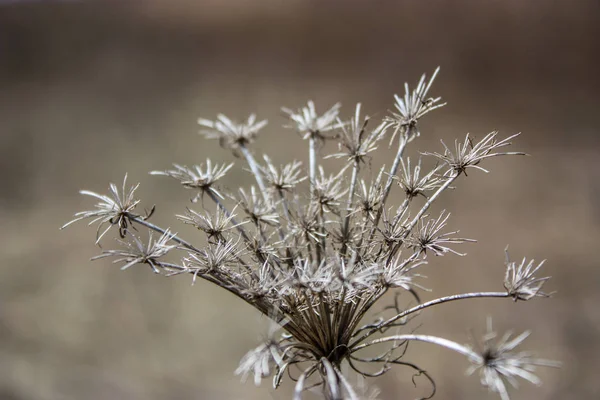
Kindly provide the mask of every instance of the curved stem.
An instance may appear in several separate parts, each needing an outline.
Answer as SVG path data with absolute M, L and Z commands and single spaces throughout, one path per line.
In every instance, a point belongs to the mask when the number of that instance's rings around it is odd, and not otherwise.
M 440 304 L 460 300 L 472 298 L 505 298 L 511 296 L 506 292 L 475 292 L 471 293 L 466 293 L 447 296 L 426 302 L 404 311 L 390 318 L 375 325 L 374 327 L 350 344 L 351 348 L 379 330 L 386 327 L 400 319 L 423 309 Z
M 391 341 L 398 342 L 396 341 L 411 340 L 425 342 L 439 345 L 455 351 L 466 356 L 472 360 L 481 360 L 481 356 L 469 348 L 453 341 L 441 337 L 426 335 L 404 334 L 402 335 L 395 335 L 374 340 L 368 343 L 357 346 L 353 349 L 353 352 L 373 345 Z

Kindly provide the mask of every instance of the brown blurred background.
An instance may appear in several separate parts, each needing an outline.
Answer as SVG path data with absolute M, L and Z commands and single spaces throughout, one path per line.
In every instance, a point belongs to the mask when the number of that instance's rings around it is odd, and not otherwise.
M 150 1 L 14 1 L 0 6 L 0 168 L 3 176 L 0 194 L 0 400 L 99 399 L 291 399 L 290 384 L 274 392 L 268 379 L 259 389 L 233 375 L 239 360 L 266 333 L 266 321 L 245 304 L 203 281 L 191 287 L 188 277 L 162 278 L 136 266 L 123 273 L 108 261 L 87 261 L 99 251 L 93 244 L 94 229 L 81 224 L 59 232 L 57 227 L 94 203 L 76 193 L 84 188 L 104 193 L 109 182 L 119 182 L 127 171 L 132 182 L 141 182 L 140 195 L 146 206 L 158 204 L 156 223 L 175 226 L 172 215 L 183 210 L 190 195 L 165 179 L 148 176 L 147 171 L 166 168 L 173 162 L 194 164 L 207 158 L 230 160 L 228 152 L 197 136 L 196 117 L 212 118 L 220 111 L 240 120 L 252 111 L 270 120 L 255 149 L 272 153 L 277 162 L 293 157 L 305 158 L 304 142 L 284 128 L 279 106 L 299 107 L 312 98 L 321 110 L 339 100 L 347 117 L 358 100 L 376 118 L 383 117 L 406 80 L 413 86 L 421 73 L 443 67 L 431 94 L 442 96 L 449 104 L 422 121 L 423 137 L 413 143 L 411 151 L 440 150 L 439 138 L 448 142 L 469 132 L 479 137 L 496 128 L 505 135 L 523 131 L 515 146 L 533 156 L 492 160 L 489 175 L 475 171 L 439 204 L 453 212 L 452 226 L 480 242 L 462 248 L 469 256 L 434 258 L 428 268 L 430 296 L 473 290 L 502 290 L 503 248 L 510 243 L 512 257 L 547 258 L 548 290 L 558 291 L 553 299 L 514 304 L 510 301 L 478 301 L 444 306 L 420 316 L 420 331 L 467 342 L 470 328 L 480 333 L 491 314 L 498 329 L 534 330 L 524 347 L 565 364 L 562 370 L 539 371 L 545 385 L 539 389 L 524 383 L 513 399 L 599 399 L 600 395 L 600 268 L 596 256 L 600 235 L 599 66 L 600 56 L 600 3 L 596 1 L 462 1 L 158 0 Z M 440 399 L 496 399 L 480 388 L 477 377 L 463 377 L 468 363 L 457 355 L 416 343 L 408 355 L 437 378 Z M 397 368 L 371 383 L 382 389 L 382 399 L 414 399 L 428 390 L 423 380 L 414 389 L 409 371 Z M 227 178 L 232 188 L 249 176 L 238 167 Z

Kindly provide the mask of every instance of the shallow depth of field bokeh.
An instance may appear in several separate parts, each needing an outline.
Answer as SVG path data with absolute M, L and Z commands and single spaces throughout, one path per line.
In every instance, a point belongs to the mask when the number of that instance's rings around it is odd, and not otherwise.
M 284 129 L 280 106 L 298 108 L 312 98 L 320 111 L 341 100 L 343 116 L 349 116 L 358 100 L 372 117 L 381 119 L 392 106 L 394 93 L 402 93 L 405 80 L 414 85 L 422 73 L 443 67 L 431 94 L 442 96 L 449 105 L 423 118 L 422 137 L 410 144 L 409 153 L 441 150 L 440 138 L 448 143 L 470 131 L 476 138 L 498 128 L 503 136 L 522 131 L 514 146 L 533 156 L 494 159 L 488 175 L 474 171 L 435 207 L 452 211 L 451 226 L 479 242 L 458 247 L 468 256 L 431 257 L 426 273 L 432 296 L 468 291 L 502 289 L 504 247 L 509 244 L 512 257 L 548 258 L 546 272 L 553 276 L 546 289 L 558 291 L 552 299 L 513 304 L 510 300 L 478 300 L 441 306 L 419 316 L 419 333 L 438 334 L 464 343 L 484 329 L 487 315 L 492 315 L 497 329 L 533 330 L 524 346 L 545 357 L 563 361 L 563 370 L 540 370 L 544 384 L 540 389 L 524 383 L 513 399 L 595 399 L 600 397 L 600 275 L 596 249 L 600 240 L 600 117 L 599 108 L 600 6 L 597 1 L 560 2 L 480 1 L 230 1 L 159 0 L 151 1 L 17 1 L 0 6 L 0 227 L 0 400 L 91 399 L 291 399 L 289 383 L 274 392 L 269 379 L 259 388 L 232 375 L 241 357 L 265 335 L 268 324 L 251 307 L 204 281 L 192 286 L 189 277 L 164 278 L 139 265 L 122 272 L 108 260 L 88 262 L 100 250 L 93 245 L 95 230 L 82 223 L 60 232 L 58 228 L 77 211 L 90 208 L 92 201 L 77 194 L 83 188 L 103 193 L 110 182 L 120 182 L 125 172 L 138 183 L 143 206 L 157 205 L 156 223 L 180 229 L 173 216 L 188 205 L 190 194 L 166 179 L 147 175 L 150 170 L 167 168 L 174 162 L 191 165 L 206 160 L 232 160 L 229 152 L 197 135 L 196 117 L 214 118 L 219 111 L 240 120 L 253 111 L 270 122 L 253 147 L 257 153 L 268 152 L 276 162 L 307 157 L 306 145 L 294 132 Z M 412 345 L 407 356 L 436 377 L 440 399 L 496 399 L 481 388 L 476 377 L 463 376 L 468 364 L 461 356 L 420 343 Z M 386 376 L 369 382 L 382 390 L 381 399 L 412 399 L 428 392 L 426 381 L 418 379 L 414 388 L 409 371 L 394 367 Z M 241 159 L 225 181 L 229 188 L 249 184 L 250 174 L 241 170 Z M 185 230 L 189 241 L 198 233 Z M 391 158 L 392 150 L 377 153 Z

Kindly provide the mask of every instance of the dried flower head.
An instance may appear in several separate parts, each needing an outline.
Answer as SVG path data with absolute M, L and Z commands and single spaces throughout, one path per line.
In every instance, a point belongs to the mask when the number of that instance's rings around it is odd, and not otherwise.
M 272 365 L 274 362 L 278 367 L 284 364 L 283 356 L 284 348 L 276 338 L 276 334 L 280 328 L 280 325 L 271 320 L 268 336 L 264 342 L 254 349 L 250 351 L 244 356 L 235 372 L 236 375 L 241 375 L 244 382 L 250 374 L 254 375 L 254 382 L 256 386 L 260 385 L 262 379 L 271 375 Z M 276 320 L 276 315 L 272 317 Z
M 252 223 L 256 225 L 265 224 L 272 226 L 277 226 L 279 222 L 279 216 L 274 209 L 274 205 L 267 202 L 262 195 L 259 194 L 255 186 L 250 186 L 250 191 L 248 194 L 242 187 L 238 191 L 239 194 L 238 199 L 239 205 L 246 214 Z
M 403 190 L 407 198 L 411 199 L 419 195 L 426 197 L 425 193 L 433 191 L 440 187 L 444 180 L 437 176 L 440 167 L 436 167 L 423 176 L 421 176 L 421 157 L 414 169 L 411 169 L 411 162 L 408 156 L 405 163 L 402 159 L 401 162 L 402 168 L 401 175 L 397 179 L 399 185 Z
M 463 257 L 465 253 L 460 253 L 448 247 L 447 244 L 461 244 L 467 242 L 475 242 L 475 240 L 463 238 L 451 237 L 460 232 L 456 231 L 445 233 L 439 233 L 445 227 L 450 216 L 450 213 L 446 213 L 444 209 L 437 219 L 432 219 L 425 221 L 423 217 L 419 223 L 419 229 L 415 232 L 407 239 L 407 243 L 411 248 L 426 254 L 427 250 L 433 252 L 436 256 L 440 256 L 450 252 Z
M 396 112 L 392 112 L 391 116 L 387 117 L 384 121 L 387 127 L 392 127 L 394 130 L 394 137 L 399 131 L 405 136 L 404 140 L 409 141 L 421 135 L 417 125 L 418 120 L 428 113 L 438 108 L 442 107 L 447 103 L 439 103 L 442 97 L 427 97 L 429 91 L 440 69 L 438 66 L 427 83 L 425 83 L 426 79 L 426 74 L 422 75 L 415 89 L 411 92 L 407 83 L 405 83 L 405 93 L 403 98 L 394 94 Z
M 221 146 L 234 149 L 240 147 L 244 147 L 248 144 L 253 142 L 259 131 L 267 125 L 267 120 L 256 121 L 256 115 L 252 114 L 247 118 L 246 122 L 240 123 L 232 120 L 223 114 L 219 114 L 215 120 L 210 120 L 202 118 L 198 118 L 198 124 L 205 129 L 200 131 L 207 139 L 218 139 Z
M 184 223 L 192 225 L 207 234 L 209 241 L 219 242 L 222 241 L 226 241 L 224 233 L 241 225 L 245 222 L 236 223 L 234 219 L 235 215 L 233 212 L 234 210 L 230 213 L 220 208 L 214 213 L 205 211 L 204 215 L 188 208 L 185 215 L 177 215 L 177 218 Z
M 322 133 L 333 130 L 335 127 L 335 123 L 338 116 L 341 105 L 340 103 L 336 103 L 327 111 L 322 115 L 318 115 L 313 101 L 308 101 L 307 106 L 295 111 L 285 107 L 281 109 L 289 118 L 294 124 L 287 126 L 295 129 L 302 134 L 304 139 L 311 137 L 319 137 L 323 138 Z
M 410 324 L 419 314 L 446 303 L 484 297 L 524 300 L 545 296 L 541 289 L 547 279 L 534 276 L 543 263 L 506 261 L 505 291 L 462 293 L 421 301 L 422 281 L 421 267 L 428 262 L 433 272 L 438 261 L 426 255 L 462 254 L 455 247 L 474 240 L 455 237 L 458 231 L 443 233 L 450 214 L 445 212 L 430 220 L 431 207 L 471 168 L 480 169 L 489 157 L 524 153 L 503 151 L 515 135 L 498 141 L 496 131 L 475 143 L 468 137 L 443 153 L 421 153 L 441 165 L 422 171 L 421 159 L 413 169 L 404 148 L 420 133 L 416 124 L 424 115 L 442 106 L 438 98 L 427 98 L 438 69 L 428 82 L 424 75 L 413 92 L 406 85 L 404 97 L 396 96 L 396 111 L 370 132 L 367 128 L 368 118 L 362 118 L 360 104 L 354 109 L 354 118 L 345 124 L 339 120 L 339 103 L 320 116 L 312 102 L 297 112 L 284 109 L 296 129 L 308 140 L 308 177 L 304 176 L 299 160 L 276 167 L 267 155 L 262 166 L 257 163 L 251 145 L 266 121 L 257 122 L 255 115 L 241 125 L 220 114 L 215 121 L 198 120 L 206 137 L 219 139 L 222 145 L 244 159 L 253 179 L 248 189 L 238 188 L 233 193 L 215 186 L 233 166 L 207 163 L 193 168 L 175 165 L 174 169 L 152 174 L 170 176 L 197 193 L 193 200 L 202 199 L 203 212 L 189 210 L 177 219 L 198 228 L 207 237 L 198 246 L 148 221 L 151 214 L 142 216 L 133 213 L 139 202 L 134 196 L 136 186 L 119 191 L 111 183 L 109 196 L 81 191 L 100 200 L 96 210 L 77 213 L 73 222 L 88 218 L 98 225 L 98 241 L 114 225 L 119 227 L 121 249 L 104 251 L 98 258 L 113 256 L 126 268 L 141 263 L 169 276 L 184 274 L 211 282 L 239 298 L 273 321 L 274 328 L 262 344 L 244 356 L 236 372 L 245 379 L 252 375 L 256 384 L 272 375 L 274 388 L 288 375 L 296 380 L 293 398 L 299 400 L 307 389 L 320 392 L 327 400 L 356 399 L 368 390 L 354 390 L 353 376 L 371 377 L 383 375 L 393 366 L 404 367 L 427 379 L 434 395 L 436 382 L 424 369 L 407 359 L 407 344 L 416 341 L 445 347 L 467 357 L 481 373 L 483 385 L 507 398 L 505 381 L 513 383 L 518 376 L 537 384 L 532 367 L 555 365 L 514 350 L 528 334 L 492 342 L 493 335 L 487 335 L 481 352 L 437 336 L 416 334 Z M 388 167 L 373 170 L 366 157 L 375 157 L 377 144 L 390 130 L 398 148 Z M 326 139 L 337 140 L 340 152 L 331 156 L 346 158 L 334 172 L 321 165 L 320 143 Z M 133 224 L 161 234 L 160 239 L 145 244 L 129 229 Z M 395 294 L 392 306 L 378 307 L 391 292 Z M 163 256 L 177 252 L 181 254 L 179 261 L 167 262 Z M 236 221 L 235 207 L 242 211 L 243 221 Z M 402 200 L 395 204 L 394 189 Z M 372 319 L 371 314 L 378 309 L 382 311 Z
M 505 250 L 506 256 L 506 270 L 504 286 L 508 293 L 515 301 L 522 300 L 528 300 L 534 297 L 548 297 L 549 295 L 541 291 L 543 286 L 551 277 L 546 277 L 538 278 L 533 275 L 543 266 L 545 259 L 536 266 L 533 259 L 527 262 L 525 257 L 520 264 L 509 261 L 508 249 Z
M 149 238 L 147 244 L 143 243 L 139 237 L 132 235 L 132 241 L 126 241 L 118 240 L 125 248 L 117 250 L 105 250 L 99 255 L 92 258 L 92 260 L 95 260 L 107 257 L 121 257 L 114 260 L 113 263 L 126 263 L 121 267 L 122 271 L 136 264 L 146 264 L 150 265 L 154 272 L 159 273 L 159 259 L 163 257 L 177 245 L 168 244 L 176 234 L 171 233 L 167 230 L 156 240 L 153 239 L 153 232 L 149 232 Z
M 360 116 L 361 104 L 357 103 L 356 109 L 354 118 L 345 123 L 338 119 L 338 126 L 341 130 L 339 146 L 340 150 L 345 150 L 338 153 L 333 154 L 327 157 L 343 158 L 344 156 L 350 162 L 357 163 L 364 162 L 367 155 L 377 149 L 377 143 L 386 133 L 385 125 L 383 123 L 370 133 L 367 132 L 367 126 L 370 118 L 367 115 L 362 121 Z
M 499 141 L 496 138 L 498 131 L 493 131 L 478 142 L 474 143 L 467 133 L 464 142 L 455 141 L 455 148 L 452 152 L 442 140 L 441 142 L 445 149 L 444 154 L 436 153 L 423 153 L 426 155 L 431 155 L 443 161 L 451 169 L 447 174 L 451 171 L 458 173 L 466 173 L 467 168 L 475 168 L 488 173 L 489 171 L 478 165 L 485 159 L 503 155 L 524 155 L 527 153 L 519 152 L 494 152 L 498 149 L 507 146 L 511 144 L 510 140 L 518 136 L 520 134 L 515 134 Z
M 319 167 L 319 175 L 315 177 L 312 187 L 312 193 L 315 203 L 318 204 L 319 208 L 325 211 L 337 212 L 337 208 L 340 204 L 342 199 L 348 191 L 343 182 L 343 174 L 341 173 L 327 175 L 322 167 Z
M 75 222 L 85 219 L 91 219 L 89 226 L 98 223 L 96 238 L 96 245 L 112 226 L 118 226 L 120 238 L 124 238 L 127 232 L 128 227 L 132 224 L 133 211 L 140 201 L 134 197 L 135 192 L 140 184 L 127 188 L 127 173 L 123 181 L 121 193 L 113 182 L 109 184 L 109 195 L 102 195 L 86 190 L 79 191 L 81 194 L 91 196 L 101 200 L 96 205 L 96 210 L 77 212 L 75 218 L 61 227 L 63 229 Z M 108 224 L 107 228 L 101 232 L 102 228 Z
M 234 164 L 217 164 L 213 165 L 210 159 L 207 159 L 206 166 L 202 165 L 191 168 L 174 164 L 175 170 L 155 171 L 150 172 L 151 175 L 162 175 L 171 177 L 179 181 L 185 188 L 196 190 L 199 192 L 192 198 L 192 202 L 197 202 L 205 193 L 216 196 L 223 199 L 223 195 L 215 188 L 215 183 L 224 177 L 228 171 L 232 168 Z
M 492 330 L 492 319 L 488 317 L 487 332 L 483 337 L 482 344 L 480 351 L 469 359 L 474 365 L 467 371 L 467 375 L 479 370 L 482 385 L 491 391 L 499 394 L 503 400 L 509 400 L 506 382 L 510 383 L 514 388 L 518 388 L 518 377 L 540 386 L 541 381 L 534 373 L 537 367 L 541 366 L 548 367 L 559 367 L 560 363 L 544 359 L 537 358 L 530 352 L 513 352 L 530 334 L 529 330 L 513 338 L 512 333 L 508 332 L 499 339 L 497 333 Z
M 357 210 L 369 218 L 374 220 L 376 214 L 381 208 L 383 202 L 384 190 L 382 179 L 384 171 L 383 167 L 374 180 L 367 184 L 365 180 L 361 180 L 360 185 L 359 200 Z
M 265 155 L 264 158 L 266 164 L 264 167 L 260 167 L 260 170 L 263 174 L 269 186 L 278 191 L 289 191 L 302 181 L 306 180 L 307 176 L 301 176 L 302 172 L 301 167 L 302 163 L 298 161 L 294 161 L 279 168 L 275 167 L 269 157 Z
M 235 274 L 231 268 L 237 266 L 241 252 L 237 247 L 237 242 L 219 242 L 215 243 L 210 243 L 204 248 L 197 251 L 189 252 L 187 257 L 183 258 L 183 265 L 185 270 L 196 275 L 199 273 L 209 273 L 227 276 L 229 273 L 228 280 L 233 281 L 240 279 L 241 275 Z

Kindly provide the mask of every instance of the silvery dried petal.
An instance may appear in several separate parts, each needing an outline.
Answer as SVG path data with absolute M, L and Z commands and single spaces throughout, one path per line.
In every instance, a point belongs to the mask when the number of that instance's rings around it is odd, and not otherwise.
M 242 380 L 245 381 L 250 374 L 254 374 L 254 382 L 256 386 L 260 385 L 262 378 L 270 376 L 271 372 L 272 364 L 278 365 L 282 364 L 282 360 L 278 346 L 275 342 L 269 341 L 262 344 L 256 348 L 250 351 L 244 356 L 235 372 L 236 375 L 242 375 Z
M 352 290 L 361 289 L 372 289 L 381 275 L 381 266 L 375 263 L 364 263 L 356 261 L 356 254 L 347 261 L 343 259 L 339 259 L 337 263 L 339 270 L 338 278 L 345 287 Z
M 264 155 L 264 159 L 267 165 L 263 167 L 259 167 L 265 178 L 268 184 L 276 190 L 281 191 L 288 191 L 294 188 L 299 183 L 307 179 L 307 176 L 300 176 L 302 172 L 300 168 L 302 163 L 298 161 L 294 161 L 279 168 L 275 167 L 268 156 Z
M 437 219 L 431 219 L 424 223 L 425 216 L 419 220 L 419 229 L 407 238 L 408 246 L 414 249 L 425 253 L 429 250 L 437 256 L 450 252 L 463 257 L 465 253 L 460 253 L 448 247 L 447 244 L 461 244 L 467 242 L 475 242 L 475 240 L 463 238 L 451 237 L 460 231 L 456 231 L 445 233 L 440 233 L 442 229 L 446 226 L 450 213 L 446 213 L 444 209 Z
M 367 216 L 372 220 L 374 219 L 377 212 L 382 205 L 384 193 L 384 188 L 382 180 L 384 169 L 382 168 L 375 179 L 368 184 L 363 180 L 360 181 L 360 186 L 358 208 L 356 211 L 360 211 L 363 215 Z
M 463 143 L 455 139 L 455 147 L 454 152 L 450 150 L 442 140 L 441 142 L 445 149 L 444 154 L 424 152 L 423 155 L 431 155 L 443 161 L 451 169 L 445 174 L 456 173 L 458 174 L 466 172 L 467 168 L 475 168 L 487 173 L 489 171 L 479 166 L 480 162 L 488 158 L 504 155 L 525 155 L 525 153 L 519 152 L 496 152 L 497 149 L 507 146 L 511 144 L 510 140 L 518 136 L 518 133 L 508 137 L 499 141 L 496 141 L 497 131 L 493 131 L 487 135 L 480 141 L 474 144 L 468 133 Z
M 225 241 L 225 237 L 222 235 L 227 231 L 236 228 L 245 222 L 235 224 L 232 221 L 236 215 L 232 212 L 228 214 L 219 207 L 214 214 L 207 211 L 205 211 L 204 215 L 188 208 L 185 215 L 177 215 L 177 218 L 186 224 L 194 225 L 196 228 L 205 232 L 210 240 L 219 241 Z
M 75 222 L 85 219 L 91 219 L 88 225 L 98 223 L 96 238 L 96 245 L 100 242 L 101 238 L 105 235 L 112 226 L 118 226 L 121 238 L 124 238 L 128 228 L 132 223 L 132 218 L 138 216 L 131 214 L 140 201 L 134 197 L 135 191 L 139 186 L 139 183 L 127 189 L 127 173 L 124 178 L 121 191 L 117 187 L 114 183 L 110 183 L 109 188 L 109 195 L 103 195 L 93 192 L 85 190 L 80 191 L 81 194 L 91 196 L 101 200 L 96 205 L 96 210 L 86 211 L 82 211 L 75 214 L 75 218 L 61 227 L 63 229 Z M 108 223 L 108 227 L 100 233 L 101 229 Z
M 305 288 L 317 293 L 323 291 L 335 279 L 336 271 L 333 263 L 324 260 L 319 263 L 306 259 L 296 259 L 294 262 L 294 268 L 291 279 L 294 285 L 300 288 Z
M 481 352 L 470 357 L 473 366 L 467 370 L 467 375 L 479 370 L 481 383 L 491 391 L 499 394 L 503 400 L 509 400 L 508 390 L 506 386 L 507 382 L 517 389 L 518 385 L 517 378 L 521 378 L 539 386 L 541 381 L 534 373 L 537 366 L 554 367 L 559 367 L 560 363 L 535 357 L 529 352 L 513 352 L 531 333 L 527 331 L 513 338 L 512 333 L 508 332 L 497 341 L 498 334 L 492 330 L 491 319 L 488 319 L 487 333 L 483 336 Z
M 264 197 L 257 190 L 255 186 L 251 186 L 249 194 L 242 187 L 238 191 L 239 195 L 238 204 L 254 224 L 264 223 L 271 226 L 275 226 L 279 224 L 279 216 L 275 210 L 273 205 L 266 201 Z
M 283 107 L 282 110 L 290 119 L 294 124 L 287 127 L 294 127 L 298 132 L 302 133 L 304 138 L 306 139 L 314 135 L 321 137 L 323 133 L 334 129 L 336 120 L 338 116 L 341 105 L 339 102 L 335 104 L 321 116 L 317 115 L 315 105 L 313 101 L 308 101 L 307 106 L 296 111 Z
M 267 297 L 271 297 L 275 300 L 279 292 L 281 287 L 287 283 L 288 278 L 274 268 L 271 263 L 272 262 L 268 257 L 267 259 L 258 270 L 255 274 L 249 275 L 247 276 L 248 288 L 246 289 L 246 293 L 250 298 L 254 299 Z
M 191 272 L 198 270 L 204 272 L 209 272 L 225 268 L 238 266 L 238 258 L 242 252 L 238 248 L 238 243 L 230 241 L 226 242 L 210 243 L 198 252 L 190 252 L 188 257 L 184 259 L 184 266 Z
M 415 278 L 424 277 L 414 271 L 421 266 L 427 264 L 427 261 L 416 259 L 416 260 L 409 258 L 403 260 L 400 253 L 392 262 L 388 263 L 382 268 L 381 279 L 386 287 L 395 288 L 401 288 L 405 290 L 410 290 L 414 287 L 424 289 L 422 286 L 414 282 Z
M 235 164 L 217 164 L 213 165 L 210 159 L 207 159 L 206 166 L 202 165 L 196 165 L 191 168 L 184 166 L 174 164 L 175 169 L 162 171 L 153 171 L 149 173 L 152 175 L 159 175 L 168 176 L 180 181 L 185 188 L 198 190 L 200 192 L 191 201 L 195 202 L 206 192 L 210 192 L 223 200 L 222 194 L 214 188 L 216 182 L 224 177 L 227 172 Z
M 524 257 L 520 264 L 509 261 L 508 250 L 506 250 L 506 272 L 504 282 L 504 286 L 508 293 L 512 296 L 515 301 L 522 300 L 528 300 L 534 297 L 548 297 L 549 295 L 541 291 L 543 286 L 550 277 L 537 278 L 533 275 L 544 265 L 545 259 L 536 266 L 533 259 L 528 262 Z
M 251 114 L 245 122 L 241 123 L 232 120 L 223 114 L 219 114 L 215 120 L 210 120 L 202 118 L 198 118 L 198 124 L 206 129 L 200 131 L 207 139 L 218 139 L 222 146 L 234 149 L 245 146 L 254 141 L 260 130 L 267 125 L 267 120 L 256 121 L 256 114 Z
M 124 270 L 136 264 L 147 264 L 151 266 L 155 273 L 159 273 L 159 268 L 158 259 L 165 256 L 171 250 L 177 247 L 176 245 L 169 245 L 168 242 L 176 235 L 168 230 L 156 240 L 153 240 L 153 235 L 150 231 L 148 242 L 144 243 L 136 235 L 131 235 L 132 240 L 128 241 L 118 240 L 118 242 L 124 246 L 124 249 L 116 250 L 106 250 L 101 254 L 91 259 L 94 260 L 114 256 L 121 257 L 113 261 L 113 263 L 120 263 L 124 262 L 126 264 L 120 269 Z
M 328 235 L 322 231 L 318 213 L 317 210 L 309 206 L 303 210 L 299 210 L 296 214 L 291 216 L 291 220 L 289 222 L 289 236 L 294 236 L 301 241 L 306 240 L 310 240 L 319 243 Z
M 433 98 L 431 97 L 427 98 L 428 93 L 440 69 L 439 66 L 434 72 L 426 85 L 426 75 L 423 74 L 416 88 L 411 92 L 407 83 L 405 83 L 405 93 L 403 98 L 394 94 L 396 112 L 392 112 L 391 116 L 385 117 L 386 127 L 390 127 L 394 129 L 394 134 L 391 140 L 395 137 L 396 133 L 400 132 L 404 135 L 403 140 L 410 141 L 420 135 L 417 125 L 418 120 L 426 114 L 445 105 L 445 103 L 438 104 L 442 97 Z
M 351 162 L 364 162 L 367 154 L 377 149 L 376 143 L 382 138 L 386 131 L 385 124 L 382 124 L 370 133 L 366 130 L 369 119 L 368 115 L 361 121 L 360 115 L 361 105 L 359 102 L 356 107 L 355 116 L 349 122 L 345 123 L 338 119 L 337 127 L 341 129 L 339 146 L 340 150 L 344 149 L 343 152 L 333 154 L 327 157 L 333 157 L 337 158 L 346 157 Z
M 403 190 L 408 198 L 411 199 L 419 195 L 425 196 L 426 198 L 425 192 L 436 190 L 444 182 L 436 175 L 440 168 L 439 166 L 435 168 L 425 175 L 421 177 L 420 175 L 421 171 L 421 158 L 413 170 L 411 167 L 410 157 L 407 157 L 406 164 L 402 158 L 401 163 L 402 170 L 400 175 L 397 179 L 399 185 Z
M 332 174 L 326 176 L 323 167 L 319 166 L 319 172 L 312 187 L 313 200 L 322 208 L 327 211 L 337 212 L 337 206 L 339 206 L 341 199 L 345 196 L 349 189 L 344 185 L 343 178 L 343 170 L 336 175 Z

